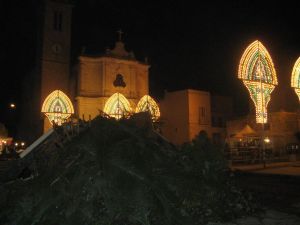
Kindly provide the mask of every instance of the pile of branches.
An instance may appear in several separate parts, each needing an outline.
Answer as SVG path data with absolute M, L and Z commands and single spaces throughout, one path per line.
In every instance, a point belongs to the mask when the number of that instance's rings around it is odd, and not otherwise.
M 36 162 L 39 167 L 39 175 L 28 181 L 17 180 L 0 187 L 0 221 L 4 224 L 16 224 L 21 225 L 34 224 L 53 225 L 51 224 L 78 225 L 90 224 L 95 225 L 152 225 L 204 224 L 209 221 L 223 221 L 232 219 L 252 212 L 253 206 L 249 197 L 242 193 L 233 183 L 220 150 L 211 144 L 205 133 L 199 134 L 192 143 L 186 144 L 179 148 L 174 146 L 155 133 L 150 125 L 136 126 L 134 120 L 117 121 L 110 119 L 99 117 L 92 121 L 91 127 L 74 139 L 64 149 L 56 149 L 55 160 L 48 159 L 44 166 Z

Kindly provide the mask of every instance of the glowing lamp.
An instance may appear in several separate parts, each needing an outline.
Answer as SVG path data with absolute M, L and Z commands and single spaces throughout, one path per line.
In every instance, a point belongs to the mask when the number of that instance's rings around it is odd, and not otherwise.
M 275 69 L 270 55 L 267 50 L 262 43 L 256 40 L 248 46 L 244 52 L 240 61 L 238 72 L 238 78 L 241 79 L 248 90 L 251 98 L 253 100 L 256 110 L 256 122 L 261 124 L 267 123 L 267 106 L 271 98 L 271 94 L 277 84 L 278 84 Z
M 291 87 L 294 88 L 295 91 L 300 101 L 300 56 L 295 63 L 292 71 L 291 82 Z
M 53 122 L 58 125 L 60 125 L 65 121 L 73 114 L 74 114 L 74 109 L 71 101 L 66 94 L 59 90 L 55 90 L 50 94 L 48 95 L 43 104 L 42 109 L 41 111 L 47 116 L 51 124 Z
M 16 106 L 13 102 L 12 104 L 11 102 L 10 107 L 12 109 L 16 108 Z
M 264 140 L 265 143 L 270 143 L 270 140 L 267 136 Z
M 126 97 L 120 93 L 116 92 L 118 93 L 113 94 L 106 102 L 103 111 L 111 117 L 112 117 L 118 120 L 129 115 L 131 112 L 132 111 L 131 108 L 130 104 Z
M 150 96 L 148 95 L 144 95 L 139 101 L 136 108 L 136 113 L 141 112 L 149 112 L 153 121 L 157 121 L 159 119 L 160 115 L 160 111 L 158 106 L 154 99 Z

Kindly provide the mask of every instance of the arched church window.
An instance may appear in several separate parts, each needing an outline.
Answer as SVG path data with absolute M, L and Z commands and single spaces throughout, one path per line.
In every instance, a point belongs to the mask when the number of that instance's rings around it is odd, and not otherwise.
M 136 113 L 141 112 L 149 112 L 153 121 L 157 121 L 159 119 L 160 115 L 160 111 L 158 106 L 154 99 L 150 96 L 148 95 L 146 95 L 142 97 L 138 103 L 136 109 Z
M 131 113 L 131 109 L 130 104 L 126 97 L 120 93 L 114 93 L 106 102 L 103 111 L 110 116 L 115 118 L 118 120 L 129 115 Z
M 60 125 L 64 122 L 73 114 L 74 114 L 74 109 L 71 101 L 66 94 L 59 90 L 56 90 L 47 96 L 43 104 L 42 108 L 42 112 L 46 115 L 50 122 L 51 123 L 55 122 L 54 123 L 58 125 Z

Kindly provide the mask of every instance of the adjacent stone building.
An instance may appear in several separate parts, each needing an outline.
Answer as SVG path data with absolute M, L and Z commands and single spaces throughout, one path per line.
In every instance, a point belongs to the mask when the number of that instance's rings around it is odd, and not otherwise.
M 160 101 L 162 128 L 162 134 L 172 142 L 176 144 L 182 144 L 191 141 L 201 131 L 205 131 L 215 144 L 223 144 L 226 137 L 226 120 L 232 117 L 232 102 L 231 98 L 222 96 L 211 96 L 210 92 L 189 89 L 171 92 L 166 92 L 163 100 Z

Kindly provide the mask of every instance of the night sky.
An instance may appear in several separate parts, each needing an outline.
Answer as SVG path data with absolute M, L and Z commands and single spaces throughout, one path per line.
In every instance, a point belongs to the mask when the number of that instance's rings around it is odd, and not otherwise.
M 112 48 L 117 38 L 116 31 L 121 28 L 124 32 L 123 39 L 128 50 L 132 50 L 138 59 L 143 61 L 146 56 L 151 64 L 150 75 L 150 94 L 159 99 L 163 96 L 164 90 L 172 91 L 187 88 L 206 90 L 214 94 L 233 96 L 236 113 L 240 115 L 248 111 L 248 94 L 245 88 L 237 77 L 238 64 L 241 56 L 248 44 L 257 39 L 263 43 L 271 55 L 278 75 L 279 87 L 275 89 L 270 107 L 276 110 L 294 110 L 298 108 L 298 102 L 293 90 L 289 88 L 291 71 L 294 63 L 300 54 L 299 12 L 298 7 L 285 1 L 280 4 L 273 1 L 272 4 L 253 1 L 226 1 L 219 3 L 211 1 L 204 3 L 197 1 L 199 5 L 186 1 L 170 1 L 166 2 L 144 1 L 135 2 L 131 1 L 95 0 L 76 0 L 73 12 L 72 39 L 72 62 L 76 64 L 76 59 L 82 46 L 86 46 L 86 51 L 92 53 L 103 53 L 106 47 Z M 36 33 L 36 10 L 37 0 L 17 1 L 7 1 L 0 1 L 1 26 L 0 45 L 1 76 L 0 89 L 0 122 L 4 123 L 9 127 L 18 120 L 19 107 L 14 112 L 8 109 L 8 104 L 13 101 L 18 105 L 21 101 L 22 91 L 22 85 L 34 67 L 35 59 Z

